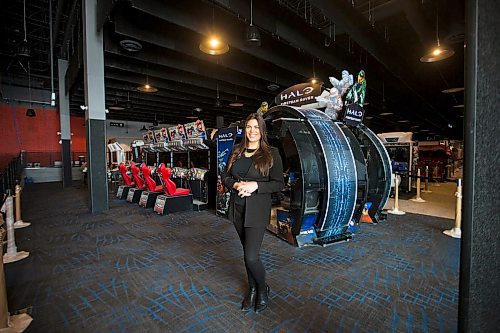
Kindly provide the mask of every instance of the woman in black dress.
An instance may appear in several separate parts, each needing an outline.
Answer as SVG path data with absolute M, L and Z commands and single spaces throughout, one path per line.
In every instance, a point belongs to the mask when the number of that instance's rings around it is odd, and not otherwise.
M 245 134 L 241 143 L 234 147 L 229 159 L 227 167 L 221 176 L 222 183 L 231 191 L 228 215 L 233 222 L 243 247 L 245 263 L 248 278 L 249 290 L 242 303 L 241 311 L 250 311 L 253 307 L 257 313 L 266 309 L 268 305 L 269 286 L 266 284 L 265 269 L 259 257 L 260 250 L 265 230 L 270 221 L 271 205 L 271 193 L 281 191 L 284 185 L 282 163 L 280 155 L 276 148 L 269 146 L 266 135 L 266 127 L 263 118 L 256 114 L 252 114 L 245 120 Z

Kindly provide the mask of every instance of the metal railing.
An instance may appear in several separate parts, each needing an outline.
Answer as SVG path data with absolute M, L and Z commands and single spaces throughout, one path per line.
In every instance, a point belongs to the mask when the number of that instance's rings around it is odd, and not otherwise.
M 3 196 L 9 189 L 13 194 L 16 184 L 20 183 L 21 178 L 23 169 L 25 164 L 25 156 L 23 151 L 17 157 L 13 158 L 5 169 L 0 171 L 0 195 Z
M 61 152 L 44 152 L 26 151 L 25 154 L 26 167 L 48 167 L 61 166 L 62 162 L 62 156 Z M 71 161 L 72 166 L 80 166 L 83 161 L 85 160 L 86 156 L 86 152 L 71 152 Z

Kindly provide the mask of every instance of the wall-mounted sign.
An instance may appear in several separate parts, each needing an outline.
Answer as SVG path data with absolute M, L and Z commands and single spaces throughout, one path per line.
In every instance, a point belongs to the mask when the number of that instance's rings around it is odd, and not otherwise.
M 110 127 L 124 127 L 125 125 L 125 123 L 119 122 L 110 122 Z
M 317 84 L 307 83 L 301 83 L 288 88 L 280 93 L 275 98 L 275 104 L 278 105 L 299 106 L 316 102 L 315 98 L 321 94 L 321 85 Z
M 362 122 L 365 111 L 364 110 L 360 105 L 353 103 L 346 106 L 345 114 L 343 119 L 345 124 L 349 126 L 352 126 L 357 127 Z

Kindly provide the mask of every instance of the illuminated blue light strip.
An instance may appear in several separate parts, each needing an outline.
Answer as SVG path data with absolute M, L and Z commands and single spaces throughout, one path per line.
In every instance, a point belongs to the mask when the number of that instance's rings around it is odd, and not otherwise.
M 313 109 L 295 109 L 306 118 L 314 131 L 320 143 L 324 158 L 326 172 L 327 172 L 327 189 L 328 196 L 323 221 L 319 221 L 319 231 L 322 231 L 321 237 L 326 237 L 343 232 L 348 225 L 354 211 L 356 198 L 356 189 L 357 183 L 354 158 L 350 147 L 344 134 L 338 125 L 334 123 L 323 113 Z
M 385 187 L 379 207 L 380 212 L 386 205 L 389 198 L 391 187 L 391 182 L 392 168 L 389 155 L 384 145 L 378 136 L 374 133 L 367 127 L 362 124 L 358 127 L 367 137 L 367 138 L 371 140 L 373 144 L 380 156 L 384 170 L 384 174 L 386 178 Z

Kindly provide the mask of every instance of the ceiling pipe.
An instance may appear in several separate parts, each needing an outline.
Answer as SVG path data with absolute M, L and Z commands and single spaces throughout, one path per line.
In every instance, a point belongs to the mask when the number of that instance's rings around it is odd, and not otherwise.
M 186 6 L 186 10 L 180 10 L 157 0 L 132 0 L 132 7 L 143 12 L 195 32 L 201 35 L 206 35 L 206 31 L 203 24 L 204 20 L 204 15 L 210 8 L 202 2 L 198 7 L 198 11 L 193 12 L 188 2 L 178 4 L 181 6 Z M 266 60 L 283 69 L 288 71 L 292 71 L 307 79 L 310 75 L 310 68 L 302 64 L 290 60 L 289 57 L 279 55 L 275 52 L 271 52 L 263 48 L 254 48 L 248 47 L 242 39 L 241 34 L 224 36 L 224 38 L 233 48 L 238 49 L 255 57 Z M 223 12 L 218 14 L 219 26 L 231 27 L 231 31 L 242 30 L 247 27 L 243 25 L 239 26 L 234 25 L 232 20 L 228 20 L 227 15 Z M 254 10 L 256 19 L 258 14 Z M 248 7 L 248 3 L 244 6 Z
M 60 54 L 62 59 L 67 59 L 68 55 L 67 53 L 66 55 L 66 49 L 67 45 L 69 42 L 69 37 L 74 24 L 75 15 L 77 11 L 76 10 L 78 4 L 78 0 L 73 0 L 73 2 L 70 13 L 69 13 L 67 22 L 66 24 L 64 36 L 61 45 Z M 55 30 L 55 33 L 57 33 L 57 30 Z
M 53 31 L 52 32 L 52 36 L 53 40 L 57 41 L 57 35 L 59 31 L 59 27 L 63 9 L 65 4 L 66 0 L 58 0 L 57 2 L 57 6 L 55 22 Z
M 255 78 L 240 72 L 236 72 L 225 69 L 217 68 L 215 64 L 206 65 L 196 60 L 187 60 L 183 57 L 178 57 L 163 49 L 157 49 L 149 46 L 146 50 L 141 50 L 140 61 L 146 61 L 153 64 L 187 72 L 191 74 L 214 78 L 230 83 L 247 88 L 260 91 L 265 94 L 270 94 L 264 87 L 267 85 L 267 80 L 262 79 L 262 86 L 256 86 Z M 107 54 L 122 57 L 128 59 L 138 60 L 138 57 L 129 53 L 125 53 L 112 38 L 105 37 L 104 50 Z
M 115 29 L 115 33 L 121 34 L 138 40 L 142 40 L 160 47 L 169 49 L 178 52 L 183 53 L 203 61 L 209 61 L 216 65 L 217 63 L 215 59 L 207 59 L 206 55 L 190 47 L 183 41 L 174 36 L 169 36 L 162 32 L 153 31 L 151 27 L 148 28 L 140 26 L 140 22 L 133 22 L 133 27 L 131 21 L 119 15 L 114 18 Z M 233 57 L 226 57 L 223 62 L 218 65 L 263 79 L 269 82 L 275 82 L 276 79 L 280 85 L 287 87 L 298 81 L 282 76 L 280 70 L 272 70 L 271 65 L 255 66 L 249 62 L 243 62 L 239 61 Z M 273 61 L 274 57 L 271 56 L 267 61 Z
M 421 10 L 415 1 L 409 0 L 392 0 L 382 4 L 370 10 L 373 18 L 377 21 L 385 20 L 403 12 L 405 15 L 409 24 L 418 36 L 422 45 L 427 46 L 434 41 L 433 37 L 435 34 L 423 16 Z M 369 15 L 369 11 L 364 11 L 363 13 L 364 17 Z

